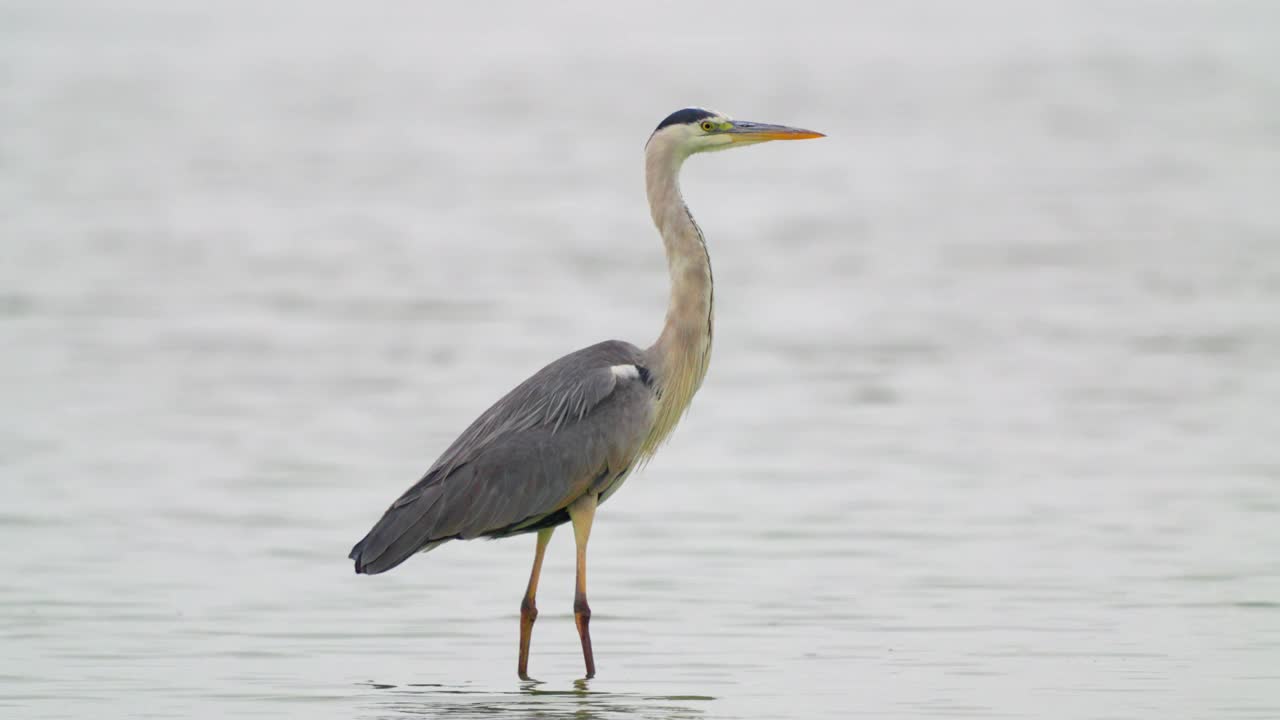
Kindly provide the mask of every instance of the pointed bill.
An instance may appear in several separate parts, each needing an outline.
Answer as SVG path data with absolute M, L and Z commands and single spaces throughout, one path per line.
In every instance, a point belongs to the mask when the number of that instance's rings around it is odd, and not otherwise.
M 759 142 L 777 140 L 795 140 L 819 138 L 826 137 L 821 133 L 809 130 L 780 125 L 733 120 L 731 128 L 724 132 L 735 142 Z

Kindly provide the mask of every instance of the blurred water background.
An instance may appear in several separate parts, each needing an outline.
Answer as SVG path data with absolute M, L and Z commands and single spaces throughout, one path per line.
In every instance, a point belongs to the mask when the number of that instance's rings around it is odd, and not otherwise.
M 1280 5 L 1259 1 L 700 2 L 497 4 L 5 0 L 0 3 L 0 707 L 3 717 L 311 717 L 845 718 L 849 717 L 1280 718 Z M 694 158 L 685 171 L 686 196 L 708 237 L 717 278 L 717 343 L 708 381 L 670 445 L 601 510 L 592 539 L 591 596 L 599 677 L 585 684 L 571 614 L 572 534 L 557 534 L 543 578 L 529 685 L 514 678 L 518 611 L 533 540 L 451 544 L 379 578 L 355 577 L 345 556 L 351 544 L 479 411 L 546 361 L 604 338 L 650 343 L 665 311 L 666 268 L 644 204 L 639 156 L 648 133 L 667 112 L 689 105 L 822 130 L 829 139 Z

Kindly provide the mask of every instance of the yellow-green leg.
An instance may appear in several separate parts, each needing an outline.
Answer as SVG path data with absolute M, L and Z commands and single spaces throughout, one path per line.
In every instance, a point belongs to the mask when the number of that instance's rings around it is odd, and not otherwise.
M 538 532 L 536 543 L 535 556 L 531 573 L 526 592 L 521 603 L 520 614 L 520 639 L 518 665 L 518 675 L 521 680 L 529 680 L 527 671 L 532 629 L 537 617 L 537 611 L 535 597 L 545 551 L 555 528 L 548 528 Z
M 580 498 L 570 505 L 568 510 L 574 529 L 576 549 L 576 580 L 574 604 L 574 618 L 580 637 L 586 669 L 586 678 L 592 678 L 595 674 L 595 667 L 589 631 L 589 624 L 591 613 L 586 596 L 586 548 L 598 500 L 596 494 L 589 494 Z

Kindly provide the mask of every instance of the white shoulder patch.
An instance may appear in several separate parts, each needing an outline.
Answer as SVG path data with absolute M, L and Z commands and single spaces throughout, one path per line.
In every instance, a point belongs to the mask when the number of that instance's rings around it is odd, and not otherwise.
M 632 364 L 624 364 L 620 365 L 615 365 L 610 368 L 615 377 L 621 380 L 631 380 L 640 378 L 640 373 L 636 366 Z

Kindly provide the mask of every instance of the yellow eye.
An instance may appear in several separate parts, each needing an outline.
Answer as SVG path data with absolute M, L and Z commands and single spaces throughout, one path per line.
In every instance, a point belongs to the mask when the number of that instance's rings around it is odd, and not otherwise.
M 710 132 L 715 129 L 715 125 L 710 121 L 703 121 L 700 128 L 706 132 Z

